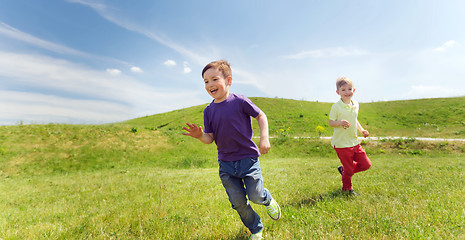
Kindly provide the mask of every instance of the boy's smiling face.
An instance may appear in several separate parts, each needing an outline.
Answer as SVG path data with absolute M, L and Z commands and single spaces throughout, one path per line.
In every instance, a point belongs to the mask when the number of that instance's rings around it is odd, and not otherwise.
M 229 95 L 229 88 L 232 82 L 232 77 L 230 76 L 226 78 L 223 75 L 219 70 L 214 68 L 211 68 L 206 71 L 205 72 L 203 76 L 204 78 L 205 88 L 208 93 L 215 99 L 214 102 L 217 103 L 221 102 L 225 100 L 226 100 Z
M 336 90 L 337 94 L 341 96 L 341 100 L 345 103 L 349 104 L 353 95 L 355 91 L 355 87 L 354 89 L 353 86 L 349 84 L 345 84 L 341 86 Z

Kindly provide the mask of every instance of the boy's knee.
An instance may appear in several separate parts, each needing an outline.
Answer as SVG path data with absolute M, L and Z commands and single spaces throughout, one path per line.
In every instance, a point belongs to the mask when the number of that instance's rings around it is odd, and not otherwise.
M 248 195 L 250 201 L 254 203 L 259 205 L 263 205 L 267 203 L 272 199 L 271 195 L 267 189 L 265 188 L 264 187 L 263 191 L 257 191 L 249 192 Z
M 249 200 L 254 203 L 256 204 L 263 205 L 264 203 L 264 197 L 260 196 L 250 196 Z
M 363 171 L 368 170 L 371 166 L 371 162 L 366 162 L 368 163 L 364 164 Z

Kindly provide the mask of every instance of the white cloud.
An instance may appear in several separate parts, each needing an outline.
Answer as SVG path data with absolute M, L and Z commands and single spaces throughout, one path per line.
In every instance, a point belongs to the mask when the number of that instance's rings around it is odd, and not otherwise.
M 456 41 L 452 40 L 450 40 L 446 42 L 441 46 L 437 48 L 433 49 L 433 52 L 443 52 L 450 48 L 454 47 L 456 45 Z
M 117 69 L 107 69 L 107 71 L 99 71 L 63 60 L 41 55 L 24 54 L 12 53 L 0 51 L 0 74 L 4 80 L 13 79 L 13 81 L 7 81 L 8 84 L 25 85 L 29 88 L 50 89 L 64 93 L 73 93 L 94 98 L 96 97 L 115 100 L 124 100 L 126 95 L 139 85 L 137 81 L 123 76 L 115 77 L 109 73 L 116 73 L 121 72 Z M 147 88 L 147 86 L 142 86 L 142 88 Z
M 136 73 L 143 73 L 143 70 L 139 67 L 134 66 L 132 67 L 131 68 L 131 72 Z
M 122 71 L 121 73 L 121 70 L 117 69 L 106 69 L 106 72 L 113 76 L 116 76 L 121 75 Z
M 170 67 L 175 66 L 178 64 L 173 60 L 168 60 L 164 62 L 164 65 Z
M 131 108 L 124 104 L 116 103 L 109 101 L 96 100 L 74 99 L 37 93 L 13 91 L 0 91 L 0 113 L 2 117 L 0 121 L 0 125 L 11 125 L 19 122 L 28 123 L 43 123 L 56 122 L 79 123 L 104 123 L 121 121 L 128 119 L 131 115 Z
M 44 122 L 112 122 L 140 116 L 144 114 L 153 114 L 203 103 L 205 102 L 197 97 L 199 91 L 185 90 L 180 90 L 175 93 L 169 89 L 159 89 L 130 77 L 123 75 L 113 76 L 104 71 L 99 71 L 63 60 L 41 55 L 33 55 L 13 53 L 0 51 L 0 83 L 4 89 L 18 89 L 26 85 L 31 93 L 11 92 L 2 92 L 0 98 L 0 115 L 3 122 L 7 117 L 10 124 L 23 120 L 33 121 L 39 119 Z M 40 89 L 41 93 L 31 92 L 35 89 Z M 106 113 L 109 117 L 103 117 Z
M 192 70 L 189 66 L 188 62 L 184 62 L 183 64 L 184 66 L 183 73 L 186 74 L 191 72 Z
M 26 85 L 30 92 L 2 92 L 4 96 L 18 95 L 29 101 L 10 98 L 0 98 L 0 124 L 14 124 L 20 121 L 38 123 L 58 122 L 69 123 L 89 123 L 112 122 L 150 114 L 159 113 L 179 108 L 205 103 L 198 91 L 186 90 L 181 89 L 175 93 L 170 89 L 157 89 L 136 79 L 123 75 L 121 70 L 114 68 L 109 68 L 104 71 L 96 70 L 81 64 L 76 64 L 65 60 L 38 54 L 28 54 L 14 53 L 0 50 L 0 85 L 13 89 L 21 89 Z M 90 54 L 44 40 L 23 32 L 4 23 L 0 22 L 0 36 L 4 36 L 50 51 L 61 54 L 78 56 L 96 60 L 109 61 L 113 63 L 129 65 L 128 63 L 114 59 Z M 165 39 L 158 39 L 155 34 L 135 27 L 135 31 L 143 34 L 181 53 L 198 60 L 203 58 Z M 106 5 L 89 3 L 84 0 L 72 0 L 74 2 L 90 6 L 97 11 L 106 11 Z M 129 69 L 135 73 L 143 73 L 141 68 L 134 66 Z M 169 60 L 164 63 L 173 66 L 177 65 L 175 61 Z M 190 66 L 184 66 L 184 72 L 190 71 Z M 62 104 L 58 106 L 53 104 L 57 102 Z
M 24 42 L 43 49 L 57 53 L 64 54 L 73 55 L 90 59 L 95 59 L 103 61 L 107 61 L 126 65 L 129 64 L 123 61 L 111 58 L 105 57 L 97 56 L 83 52 L 58 44 L 53 43 L 36 37 L 27 33 L 21 31 L 13 27 L 2 22 L 0 22 L 0 34 L 19 41 Z
M 86 56 L 87 54 L 67 47 L 46 41 L 21 31 L 2 22 L 0 22 L 0 34 L 8 37 L 40 47 L 51 51 L 59 53 L 77 55 Z
M 356 48 L 349 48 L 338 47 L 334 48 L 330 48 L 314 50 L 304 51 L 301 52 L 296 54 L 292 54 L 284 57 L 287 59 L 293 59 L 298 60 L 308 58 L 324 58 L 339 57 L 356 56 L 360 56 L 368 54 L 366 51 Z
M 408 92 L 402 97 L 400 98 L 408 99 L 431 98 L 435 98 L 447 96 L 453 97 L 457 97 L 465 95 L 465 91 L 459 88 L 440 85 L 414 85 L 412 86 L 411 86 Z

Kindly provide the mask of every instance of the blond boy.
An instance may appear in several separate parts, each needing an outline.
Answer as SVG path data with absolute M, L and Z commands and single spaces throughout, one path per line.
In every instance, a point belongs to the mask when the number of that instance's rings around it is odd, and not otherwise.
M 345 77 L 341 77 L 337 79 L 336 84 L 337 89 L 336 92 L 342 98 L 332 106 L 329 117 L 329 126 L 334 127 L 334 131 L 331 143 L 335 150 L 342 164 L 343 165 L 337 168 L 342 177 L 342 191 L 351 195 L 358 195 L 354 192 L 351 179 L 353 175 L 356 173 L 367 170 L 371 167 L 371 163 L 360 143 L 357 137 L 357 128 L 364 137 L 369 137 L 369 132 L 362 127 L 358 120 L 359 104 L 352 99 L 355 89 L 351 80 Z

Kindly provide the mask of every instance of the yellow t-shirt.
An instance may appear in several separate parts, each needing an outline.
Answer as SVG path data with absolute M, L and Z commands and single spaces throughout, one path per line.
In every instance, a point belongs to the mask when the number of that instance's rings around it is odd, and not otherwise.
M 346 129 L 340 126 L 334 128 L 334 132 L 332 138 L 331 145 L 336 148 L 343 148 L 356 146 L 360 143 L 357 137 L 357 119 L 359 108 L 359 103 L 351 99 L 351 104 L 346 104 L 341 100 L 333 104 L 330 112 L 329 119 L 335 121 L 346 120 L 350 123 L 350 127 Z

